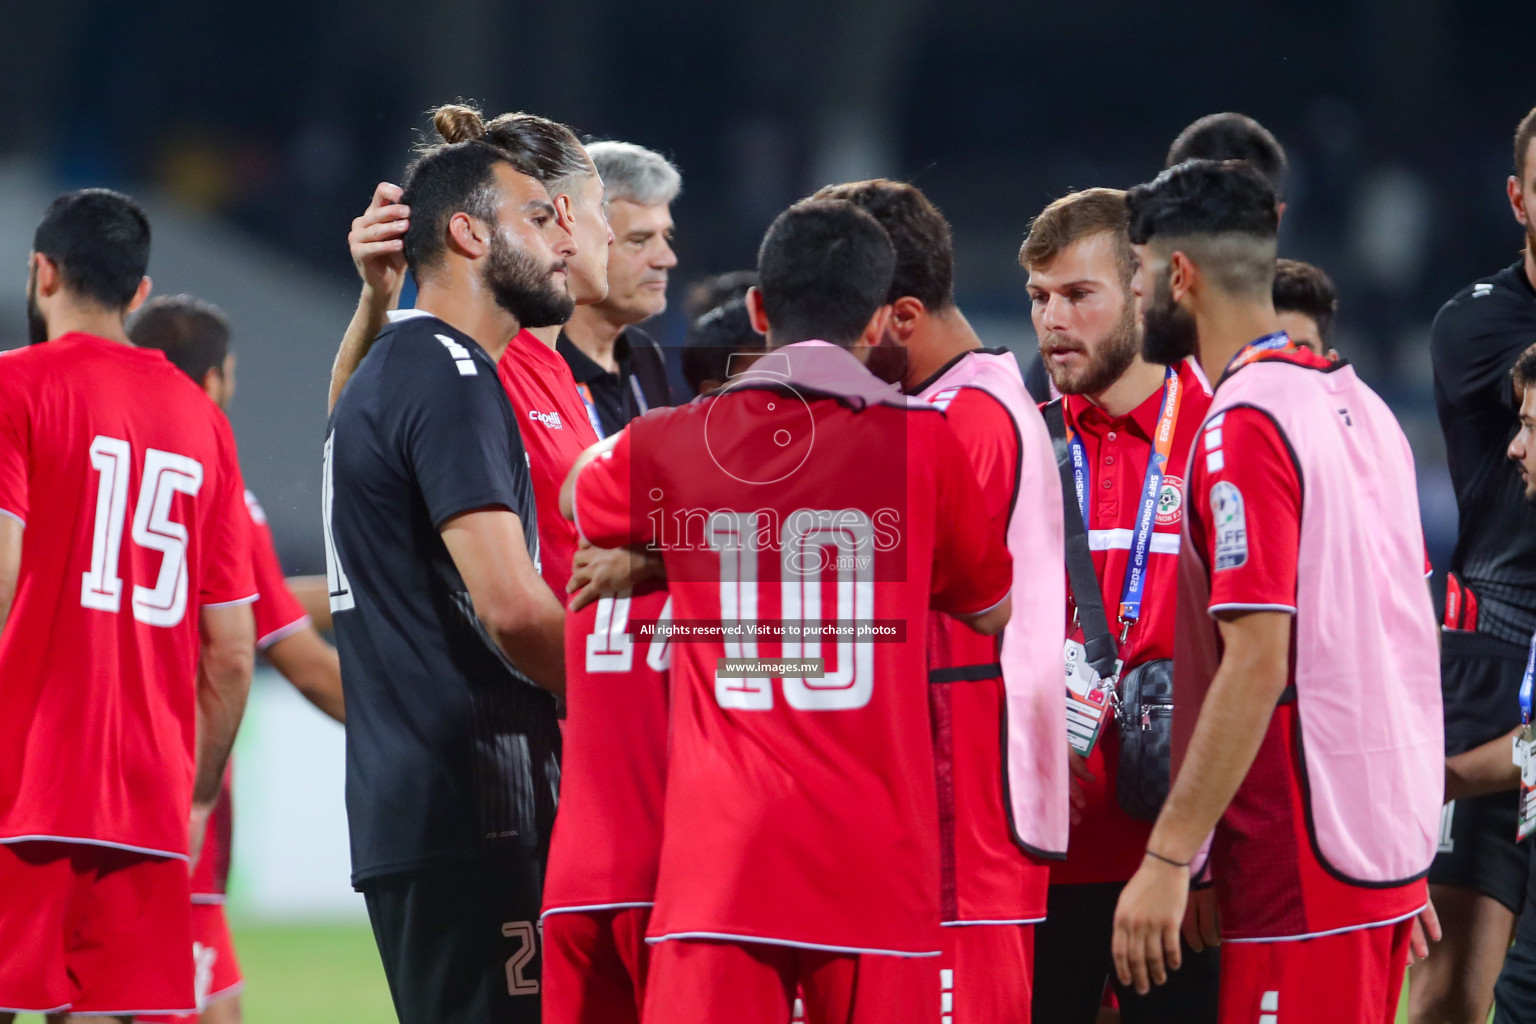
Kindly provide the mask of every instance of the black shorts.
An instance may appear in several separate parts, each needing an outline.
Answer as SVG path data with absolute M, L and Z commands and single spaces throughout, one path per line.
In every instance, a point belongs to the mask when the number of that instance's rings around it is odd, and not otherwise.
M 1442 690 L 1444 709 L 1446 755 L 1451 756 L 1462 753 L 1508 732 L 1520 724 L 1519 689 L 1529 649 L 1484 634 L 1445 630 L 1441 634 Z
M 1525 903 L 1530 859 L 1530 841 L 1515 843 L 1518 793 L 1506 792 L 1451 802 L 1445 806 L 1442 816 L 1439 848 L 1427 878 L 1432 885 L 1451 885 L 1473 889 L 1494 899 L 1518 915 Z
M 1114 914 L 1123 883 L 1057 884 L 1049 887 L 1047 920 L 1035 927 L 1035 958 L 1032 1018 L 1034 1024 L 1095 1024 L 1107 982 L 1114 986 L 1124 1024 L 1216 1024 L 1218 1008 L 1219 946 L 1196 954 L 1185 943 L 1181 968 L 1168 974 L 1168 982 L 1139 997 L 1132 988 L 1121 986 L 1114 975 L 1111 951 Z
M 1456 755 L 1499 737 L 1519 724 L 1518 692 L 1528 652 L 1521 647 L 1480 633 L 1442 632 L 1442 690 L 1444 702 L 1446 755 Z M 1429 874 L 1430 883 L 1459 886 L 1482 892 L 1519 914 L 1524 904 L 1529 863 L 1529 843 L 1515 843 L 1517 793 L 1507 792 L 1448 803 L 1442 817 L 1440 847 Z
M 521 848 L 496 851 L 471 860 L 447 862 L 367 881 L 361 885 L 399 1024 L 537 1024 L 540 1020 L 540 974 L 539 921 L 544 860 L 542 855 Z
M 1492 1024 L 1536 1024 L 1536 940 L 1518 929 L 1515 941 L 1508 951 L 1494 990 L 1495 1010 Z M 1532 918 L 1532 913 L 1522 915 L 1523 919 Z

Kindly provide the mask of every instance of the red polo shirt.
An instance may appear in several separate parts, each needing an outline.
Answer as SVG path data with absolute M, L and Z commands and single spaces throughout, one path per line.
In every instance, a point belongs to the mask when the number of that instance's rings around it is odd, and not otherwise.
M 563 605 L 567 599 L 566 589 L 577 544 L 575 525 L 559 514 L 558 495 L 567 473 L 583 451 L 598 441 L 568 365 L 557 353 L 525 329 L 513 338 L 498 364 L 499 376 L 515 412 L 527 458 L 536 504 L 541 575 Z
M 1114 629 L 1125 580 L 1135 520 L 1164 394 L 1161 387 L 1127 415 L 1112 418 L 1080 394 L 1062 398 L 1065 422 L 1081 439 L 1090 466 L 1089 539 L 1106 612 Z M 1153 534 L 1141 615 L 1119 650 L 1126 667 L 1173 656 L 1177 560 L 1185 503 L 1186 466 L 1193 442 L 1211 403 L 1209 388 L 1200 372 L 1186 360 L 1176 367 L 1183 389 Z M 1079 822 L 1071 827 L 1067 860 L 1051 865 L 1051 884 L 1121 882 L 1131 878 L 1142 860 L 1152 824 L 1132 818 L 1122 810 L 1115 795 L 1119 752 L 1117 732 L 1110 722 L 1087 762 L 1097 781 L 1081 783 L 1087 801 Z M 1082 629 L 1070 624 L 1069 637 L 1082 641 Z M 1068 624 L 1076 618 L 1069 587 Z

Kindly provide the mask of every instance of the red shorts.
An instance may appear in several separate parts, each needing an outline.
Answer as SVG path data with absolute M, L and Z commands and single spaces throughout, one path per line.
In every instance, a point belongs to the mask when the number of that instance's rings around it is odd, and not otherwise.
M 944 946 L 939 961 L 941 988 L 941 1014 L 946 1024 L 1029 1024 L 1031 1017 L 1034 941 L 1034 925 L 969 925 L 943 927 Z
M 592 911 L 556 912 L 543 916 L 542 1017 L 545 1024 L 623 1024 L 640 1021 L 651 949 L 644 940 L 652 908 L 644 906 Z
M 195 971 L 196 1013 L 173 1015 L 143 1015 L 138 1020 L 144 1024 L 196 1024 L 201 1013 L 205 1012 L 210 1004 L 238 996 L 244 984 L 222 903 L 194 903 L 191 908 L 193 927 L 192 955 Z
M 1318 938 L 1277 942 L 1229 942 L 1222 944 L 1218 1024 L 1276 1024 L 1280 1021 L 1345 1022 L 1352 1024 L 1394 1024 L 1406 966 L 1412 920 Z
M 0 845 L 0 991 L 0 1012 L 72 1013 L 116 1016 L 187 1012 L 194 1003 L 193 965 L 186 955 L 192 936 L 188 868 L 186 861 L 82 844 L 31 841 Z
M 758 943 L 668 940 L 653 947 L 643 1018 L 648 1024 L 711 1024 L 720 1020 L 738 1024 L 783 1024 L 790 1019 L 797 989 L 803 994 L 807 1024 L 935 1024 L 940 1000 L 939 974 L 934 958 L 908 958 L 870 954 L 845 954 Z

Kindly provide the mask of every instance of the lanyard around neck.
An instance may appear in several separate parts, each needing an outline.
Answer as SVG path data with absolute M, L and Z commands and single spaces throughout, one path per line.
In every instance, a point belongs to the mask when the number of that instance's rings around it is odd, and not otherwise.
M 1182 398 L 1183 384 L 1171 366 L 1166 373 L 1164 391 L 1137 512 L 1119 610 L 1120 622 L 1127 627 L 1139 619 L 1144 596 L 1151 541 L 1155 528 L 1155 518 Z M 1066 432 L 1071 454 L 1075 490 L 1085 529 L 1091 531 L 1089 509 L 1091 498 L 1091 473 L 1084 447 L 1078 434 L 1069 424 Z
M 1223 377 L 1256 360 L 1272 355 L 1299 350 L 1285 331 L 1279 331 L 1259 338 L 1247 344 L 1234 356 L 1225 369 Z

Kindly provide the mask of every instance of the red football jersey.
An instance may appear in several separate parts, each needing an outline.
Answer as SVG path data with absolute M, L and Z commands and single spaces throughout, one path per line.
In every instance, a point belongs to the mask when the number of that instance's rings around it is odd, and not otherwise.
M 557 353 L 526 330 L 515 336 L 498 363 L 498 373 L 515 411 L 529 465 L 535 495 L 540 568 L 542 576 L 563 604 L 566 599 L 566 589 L 577 544 L 576 527 L 559 513 L 558 493 L 578 455 L 598 441 L 568 365 Z
M 942 886 L 941 913 L 946 923 L 964 924 L 1036 922 L 1045 918 L 1050 866 L 1025 854 L 1015 842 L 1009 821 L 1004 754 L 1005 694 L 1000 662 L 1000 637 L 985 637 L 952 617 L 933 612 L 929 619 L 930 700 L 940 805 Z M 1004 542 L 1016 492 L 1019 454 L 1017 430 L 1007 409 L 995 398 L 980 388 L 958 387 L 938 392 L 927 399 L 944 411 L 976 474 L 990 531 Z M 976 674 L 982 669 L 997 670 L 982 678 Z
M 258 599 L 253 606 L 256 628 L 256 648 L 262 651 L 309 625 L 310 620 L 298 598 L 288 589 L 266 514 L 252 493 L 246 490 L 244 498 L 251 525 L 251 551 L 254 577 Z
M 667 753 L 667 642 L 663 637 L 635 635 L 635 624 L 661 621 L 669 596 L 664 588 L 652 585 L 631 596 L 601 599 L 566 617 L 566 717 L 564 721 L 560 803 L 554 826 L 543 892 L 544 913 L 651 905 L 654 896 L 661 841 Z
M 1063 397 L 1064 419 L 1082 441 L 1090 470 L 1089 541 L 1106 611 L 1114 628 L 1126 576 L 1137 510 L 1165 392 L 1160 388 L 1129 414 L 1113 419 L 1080 394 Z M 1119 649 L 1126 668 L 1173 656 L 1177 572 L 1189 451 L 1213 399 L 1203 377 L 1190 361 L 1178 363 L 1181 397 L 1154 524 L 1141 615 Z M 1129 816 L 1121 807 L 1115 791 L 1120 756 L 1118 732 L 1111 721 L 1086 761 L 1094 781 L 1078 781 L 1086 803 L 1071 830 L 1067 860 L 1051 865 L 1051 882 L 1057 884 L 1127 882 L 1143 861 L 1152 824 Z M 1084 636 L 1069 608 L 1069 638 L 1081 641 Z
M 258 650 L 264 650 L 308 625 L 310 620 L 302 605 L 287 587 L 265 512 L 253 494 L 247 490 L 243 496 L 251 525 L 251 555 L 258 598 L 253 606 Z M 223 902 L 232 856 L 232 766 L 226 773 L 221 793 L 210 820 L 202 851 L 191 877 L 193 902 Z
M 925 623 L 930 607 L 962 614 L 987 609 L 1007 597 L 1012 563 L 1000 537 L 989 529 L 977 483 L 953 433 L 938 412 L 750 386 L 728 390 L 677 409 L 654 410 L 628 426 L 612 451 L 583 470 L 576 491 L 577 522 L 585 538 L 600 546 L 654 545 L 663 554 L 673 606 L 671 730 L 662 850 L 650 937 L 743 939 L 842 951 L 929 955 L 938 951 L 940 877 L 933 759 L 927 702 Z M 822 674 L 792 675 L 785 665 L 743 678 L 719 668 L 722 656 L 746 660 L 824 658 Z M 755 628 L 835 623 L 856 631 L 816 640 L 750 633 Z
M 108 845 L 184 858 L 195 762 L 196 688 L 200 607 L 254 601 L 249 525 L 233 436 L 224 414 L 161 353 L 74 333 L 0 357 L 0 509 L 27 524 L 15 602 L 0 638 L 0 678 L 5 679 L 0 716 L 0 841 L 40 838 Z
M 1254 762 L 1217 827 L 1211 850 L 1212 873 L 1220 900 L 1222 939 L 1231 941 L 1299 938 L 1398 919 L 1422 908 L 1427 896 L 1423 879 L 1402 886 L 1369 888 L 1342 882 L 1318 859 L 1309 836 L 1299 722 L 1294 701 L 1277 706 Z M 1226 411 L 1217 430 L 1203 432 L 1192 456 L 1189 483 L 1190 533 L 1210 571 L 1210 612 L 1261 610 L 1295 612 L 1302 501 L 1301 483 L 1287 444 L 1267 414 L 1240 406 Z M 1212 511 L 1212 491 L 1219 488 L 1218 497 L 1236 492 L 1245 508 L 1263 513 L 1247 517 L 1244 558 L 1216 560 L 1216 526 Z M 1317 362 L 1319 357 L 1302 352 L 1268 357 Z

